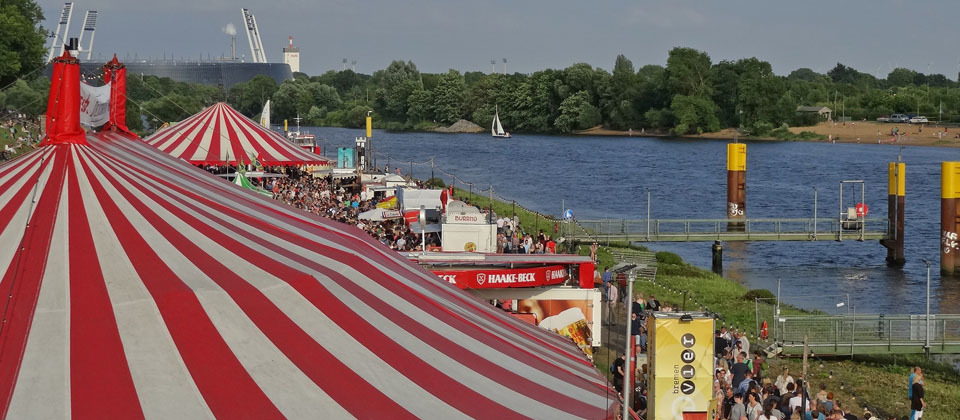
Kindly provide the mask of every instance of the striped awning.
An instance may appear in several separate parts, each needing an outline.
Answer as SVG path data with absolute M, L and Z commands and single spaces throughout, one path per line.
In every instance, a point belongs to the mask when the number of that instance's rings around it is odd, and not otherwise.
M 213 105 L 198 113 L 174 125 L 168 126 L 143 140 L 148 143 L 175 157 L 183 159 L 194 164 L 212 165 L 235 164 L 239 162 L 246 164 L 257 158 L 264 166 L 287 165 L 319 165 L 330 164 L 330 160 L 298 147 L 279 134 L 260 125 L 239 113 L 228 105 L 222 102 Z
M 521 322 L 454 287 L 378 243 L 358 229 L 288 207 L 222 180 L 131 138 L 116 134 L 87 135 L 87 144 L 46 145 L 0 167 L 0 296 L 0 314 L 0 417 L 21 419 L 100 418 L 222 419 L 249 418 L 431 418 L 613 418 L 617 394 L 572 343 L 552 333 Z

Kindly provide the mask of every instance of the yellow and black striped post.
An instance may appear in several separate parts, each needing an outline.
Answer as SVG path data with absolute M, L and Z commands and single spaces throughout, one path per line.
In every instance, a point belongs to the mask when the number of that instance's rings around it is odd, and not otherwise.
M 746 219 L 745 210 L 746 193 L 745 189 L 746 161 L 746 145 L 741 143 L 732 143 L 727 145 L 727 219 Z M 743 228 L 743 223 L 728 223 L 728 229 L 732 227 L 739 230 Z
M 960 196 L 960 162 L 942 162 L 941 171 L 941 244 L 940 248 L 941 266 L 941 274 L 946 275 L 952 275 L 956 273 L 958 259 L 957 254 L 960 250 L 960 241 L 958 241 L 958 227 L 957 200 Z

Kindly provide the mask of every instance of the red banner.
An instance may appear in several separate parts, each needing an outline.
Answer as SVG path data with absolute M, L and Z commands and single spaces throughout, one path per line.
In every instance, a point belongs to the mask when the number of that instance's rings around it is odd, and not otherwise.
M 436 269 L 430 270 L 444 279 L 462 289 L 493 288 L 530 287 L 559 284 L 567 280 L 569 274 L 566 267 L 562 265 L 553 265 L 542 267 L 507 269 L 462 270 L 448 269 Z

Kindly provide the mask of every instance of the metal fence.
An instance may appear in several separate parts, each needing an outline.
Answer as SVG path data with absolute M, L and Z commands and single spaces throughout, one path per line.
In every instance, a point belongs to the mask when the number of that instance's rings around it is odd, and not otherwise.
M 929 322 L 925 315 L 890 315 L 790 316 L 780 317 L 774 325 L 775 330 L 774 334 L 785 354 L 796 354 L 801 352 L 805 336 L 812 351 L 819 354 L 834 354 L 841 355 L 893 353 L 951 353 L 960 351 L 960 315 L 938 315 L 930 315 Z
M 633 241 L 689 240 L 722 239 L 731 233 L 747 238 L 758 240 L 814 240 L 822 235 L 826 239 L 861 239 L 864 233 L 875 235 L 887 235 L 889 227 L 889 220 L 882 218 L 872 218 L 855 221 L 842 221 L 838 219 L 820 218 L 758 218 L 752 219 L 644 219 L 637 220 L 613 219 L 578 220 L 577 222 L 588 235 L 600 239 L 616 237 Z

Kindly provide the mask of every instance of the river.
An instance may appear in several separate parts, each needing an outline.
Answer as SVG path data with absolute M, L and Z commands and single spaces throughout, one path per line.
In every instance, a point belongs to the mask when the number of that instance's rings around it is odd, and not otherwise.
M 497 194 L 544 213 L 559 215 L 562 202 L 580 218 L 645 218 L 647 188 L 652 192 L 652 218 L 725 218 L 726 141 L 673 139 L 527 135 L 519 134 L 511 139 L 494 139 L 488 134 L 397 133 L 374 131 L 373 141 L 379 166 L 385 165 L 389 154 L 391 167 L 400 167 L 404 174 L 410 171 L 410 164 L 398 164 L 398 160 L 424 162 L 433 157 L 436 165 L 483 190 L 492 184 Z M 960 280 L 939 277 L 940 161 L 960 159 L 960 149 L 908 146 L 901 151 L 906 167 L 905 241 L 906 267 L 890 268 L 885 265 L 886 250 L 877 241 L 724 243 L 724 275 L 752 288 L 764 288 L 775 292 L 780 278 L 782 300 L 802 307 L 821 309 L 833 314 L 855 310 L 859 313 L 918 314 L 925 312 L 926 268 L 921 258 L 932 261 L 931 312 L 960 313 Z M 746 217 L 814 217 L 814 186 L 819 190 L 818 217 L 836 217 L 839 210 L 838 193 L 840 180 L 864 180 L 870 217 L 886 217 L 887 200 L 887 162 L 895 161 L 901 148 L 894 146 L 800 142 L 748 142 Z M 710 269 L 711 242 L 646 244 L 651 250 L 676 252 L 691 264 Z M 328 156 L 335 156 L 335 146 L 351 146 L 363 130 L 334 128 L 306 128 L 327 142 Z M 430 164 L 413 165 L 414 176 L 425 179 L 430 176 Z M 452 179 L 436 171 L 448 183 Z M 839 308 L 835 304 L 846 301 L 850 302 Z M 845 191 L 845 203 L 849 197 L 852 191 Z

